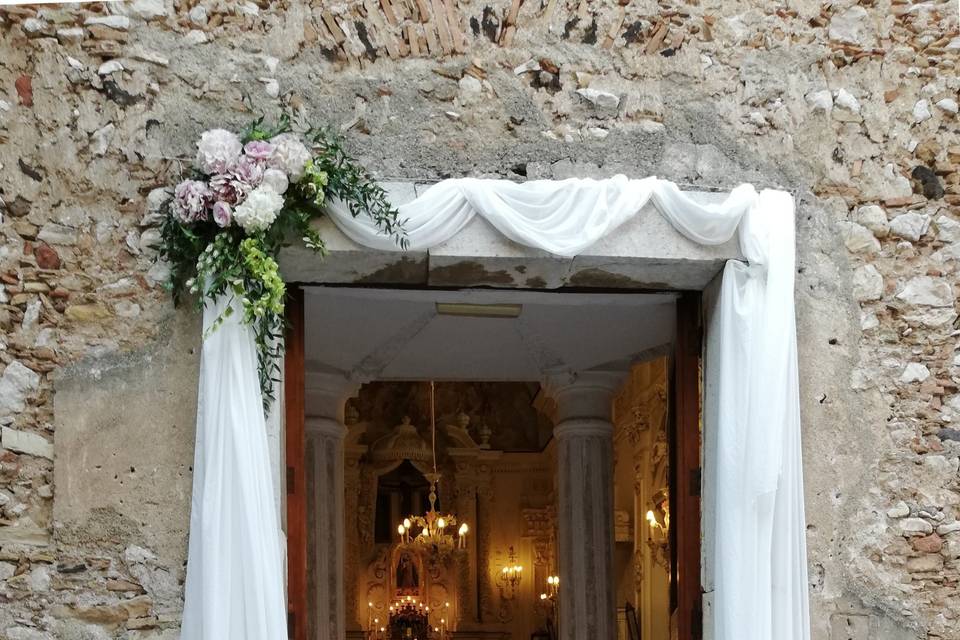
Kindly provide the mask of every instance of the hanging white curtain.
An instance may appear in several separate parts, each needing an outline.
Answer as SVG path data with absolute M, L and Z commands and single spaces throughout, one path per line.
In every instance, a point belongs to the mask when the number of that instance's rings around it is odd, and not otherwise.
M 620 176 L 607 180 L 534 181 L 525 183 L 471 179 L 448 180 L 435 185 L 415 201 L 399 207 L 413 250 L 426 250 L 449 239 L 479 214 L 513 241 L 563 256 L 576 255 L 632 217 L 651 199 L 680 233 L 701 244 L 720 244 L 737 234 L 747 263 L 729 262 L 724 271 L 716 327 L 722 348 L 708 354 L 707 368 L 720 374 L 716 472 L 715 482 L 715 607 L 712 632 L 713 640 L 808 640 L 809 634 L 795 322 L 793 297 L 794 215 L 792 198 L 784 192 L 764 191 L 758 195 L 751 185 L 738 186 L 722 204 L 700 205 L 689 199 L 672 183 L 654 178 L 633 181 Z M 206 338 L 203 345 L 183 640 L 282 640 L 286 637 L 282 558 L 252 329 L 239 323 L 239 311 Z M 330 202 L 327 212 L 343 232 L 358 243 L 380 250 L 398 250 L 392 240 L 379 234 L 369 218 L 353 218 L 342 203 Z M 203 314 L 205 330 L 222 309 L 223 301 Z
M 413 250 L 425 250 L 447 241 L 479 214 L 512 241 L 562 256 L 575 256 L 633 216 L 650 200 L 681 234 L 700 244 L 723 244 L 739 231 L 740 247 L 748 263 L 731 261 L 725 268 L 717 310 L 720 351 L 708 354 L 707 369 L 718 372 L 720 381 L 714 468 L 715 516 L 714 601 L 713 640 L 808 640 L 809 634 L 804 507 L 803 503 L 797 358 L 794 301 L 794 209 L 791 195 L 767 189 L 758 194 L 751 185 L 740 185 L 720 204 L 700 205 L 687 197 L 672 183 L 652 177 L 636 181 L 619 176 L 606 180 L 577 179 L 515 183 L 501 180 L 457 179 L 437 183 L 413 201 L 398 208 Z M 327 207 L 332 220 L 351 240 L 379 250 L 397 250 L 391 239 L 379 234 L 369 218 L 351 216 L 343 203 L 333 201 Z
M 213 331 L 208 331 L 227 303 L 222 297 L 216 304 L 208 304 L 203 313 L 204 342 L 202 346 L 188 560 L 181 640 L 285 640 L 287 636 L 283 553 L 258 374 L 257 355 L 252 327 L 242 323 L 242 311 L 234 300 L 234 313 Z

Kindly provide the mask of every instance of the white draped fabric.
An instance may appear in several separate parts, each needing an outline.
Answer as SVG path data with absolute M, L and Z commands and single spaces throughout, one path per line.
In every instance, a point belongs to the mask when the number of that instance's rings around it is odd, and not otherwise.
M 431 187 L 417 199 L 398 208 L 409 238 L 408 249 L 416 251 L 430 249 L 453 237 L 477 215 L 481 215 L 504 235 L 517 243 L 567 257 L 576 255 L 632 217 L 652 198 L 657 207 L 680 232 L 700 244 L 721 244 L 733 236 L 740 218 L 758 196 L 751 185 L 736 187 L 723 205 L 698 205 L 685 196 L 674 183 L 652 177 L 632 181 L 621 175 L 606 180 L 578 179 L 516 183 L 508 181 L 466 178 L 446 180 Z M 355 242 L 378 250 L 393 251 L 399 250 L 393 239 L 378 232 L 373 221 L 367 217 L 352 217 L 344 203 L 334 200 L 327 203 L 327 211 L 338 227 Z
M 725 268 L 714 325 L 722 348 L 708 353 L 707 369 L 720 375 L 714 470 L 715 517 L 713 640 L 807 640 L 809 635 L 796 340 L 793 293 L 794 249 L 794 202 L 789 194 L 740 185 L 721 204 L 701 205 L 688 198 L 673 184 L 653 177 L 633 181 L 621 176 L 607 180 L 532 181 L 520 184 L 500 180 L 456 179 L 436 184 L 414 201 L 399 207 L 413 250 L 429 249 L 452 237 L 479 214 L 514 242 L 562 256 L 576 255 L 632 217 L 650 200 L 678 231 L 699 244 L 720 244 L 737 234 L 746 263 L 731 261 Z M 252 331 L 238 322 L 238 312 L 205 339 L 202 355 L 193 504 L 182 640 L 281 640 L 286 637 L 282 560 Z M 391 239 L 380 234 L 367 217 L 352 217 L 343 203 L 330 201 L 327 213 L 345 234 L 360 244 L 380 250 L 398 250 Z M 218 311 L 208 308 L 203 323 L 207 328 Z
M 207 305 L 203 315 L 204 341 L 202 345 L 188 561 L 181 640 L 283 640 L 287 639 L 283 552 L 258 374 L 257 357 L 252 327 L 241 322 L 242 311 L 234 300 L 235 312 L 213 331 L 208 330 L 227 305 L 225 298 Z
M 797 358 L 794 301 L 794 204 L 790 194 L 766 189 L 758 194 L 750 184 L 736 187 L 722 204 L 700 205 L 686 196 L 673 183 L 653 177 L 635 181 L 619 176 L 606 180 L 577 179 L 515 183 L 501 180 L 457 179 L 437 183 L 413 201 L 398 208 L 413 250 L 425 250 L 447 241 L 479 214 L 512 241 L 562 256 L 575 256 L 636 214 L 650 200 L 681 234 L 700 244 L 721 244 L 737 233 L 746 263 L 730 261 L 724 271 L 717 313 L 720 350 L 709 354 L 706 367 L 719 375 L 719 410 L 715 420 L 717 451 L 712 480 L 716 504 L 708 513 L 715 514 L 714 603 L 713 640 L 807 640 L 809 633 L 804 507 L 803 503 Z M 331 218 L 348 237 L 363 245 L 382 250 L 397 250 L 392 240 L 378 233 L 370 218 L 352 217 L 344 205 L 335 201 L 327 206 Z

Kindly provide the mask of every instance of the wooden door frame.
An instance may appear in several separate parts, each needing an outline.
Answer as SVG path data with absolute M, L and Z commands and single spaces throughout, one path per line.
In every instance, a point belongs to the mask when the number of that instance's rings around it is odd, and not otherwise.
M 308 590 L 307 537 L 307 511 L 305 443 L 305 338 L 304 293 L 300 286 L 289 286 L 285 313 L 287 324 L 284 349 L 284 376 L 283 383 L 286 497 L 286 525 L 288 636 L 289 640 L 307 640 Z
M 699 291 L 681 293 L 676 306 L 676 330 L 671 391 L 672 409 L 668 436 L 670 453 L 671 571 L 671 607 L 679 640 L 698 640 L 702 639 L 701 524 L 701 429 L 702 401 L 701 372 L 702 337 L 702 297 Z M 288 636 L 292 640 L 307 640 L 308 585 L 305 445 L 305 397 L 304 292 L 300 286 L 290 285 L 286 311 L 287 326 L 284 363 L 284 424 L 286 472 Z
M 670 472 L 671 608 L 679 640 L 701 640 L 703 632 L 701 553 L 702 521 L 701 513 L 702 451 L 701 425 L 702 405 L 701 366 L 702 344 L 702 294 L 698 291 L 683 293 L 677 302 L 676 311 L 677 328 L 674 348 L 672 396 L 673 409 L 669 423 Z

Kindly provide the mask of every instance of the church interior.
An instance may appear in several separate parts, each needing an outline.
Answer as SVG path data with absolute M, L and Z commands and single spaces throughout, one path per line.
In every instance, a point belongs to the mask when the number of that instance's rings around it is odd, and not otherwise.
M 411 336 L 400 321 L 385 329 L 388 357 L 368 352 L 352 356 L 364 368 L 376 361 L 381 377 L 359 385 L 344 404 L 343 483 L 343 607 L 348 638 L 372 640 L 555 640 L 565 620 L 563 590 L 591 590 L 592 585 L 566 583 L 560 541 L 563 518 L 557 513 L 561 457 L 554 431 L 558 421 L 558 404 L 542 374 L 543 362 L 571 362 L 586 352 L 618 367 L 617 383 L 609 397 L 612 437 L 605 440 L 613 468 L 598 469 L 588 464 L 572 472 L 608 478 L 609 498 L 597 498 L 592 520 L 608 522 L 612 538 L 609 579 L 614 595 L 617 639 L 670 638 L 671 572 L 668 450 L 670 362 L 668 352 L 672 299 L 645 300 L 624 295 L 597 298 L 615 311 L 610 322 L 619 326 L 625 314 L 634 324 L 632 341 L 595 327 L 583 327 L 591 337 L 578 341 L 576 330 L 565 323 L 579 308 L 556 306 L 560 298 L 542 300 L 550 306 L 539 322 L 537 305 L 524 298 L 515 317 L 459 317 L 435 313 Z M 353 342 L 343 323 L 327 316 L 324 327 L 308 322 L 308 367 L 330 369 L 335 353 L 342 355 Z M 522 366 L 531 348 L 510 343 L 509 333 L 531 334 L 542 323 L 569 348 L 551 350 L 550 331 L 542 333 L 527 371 Z M 574 537 L 565 551 L 602 564 L 603 550 Z M 338 334 L 339 349 L 311 344 L 310 332 L 322 332 Z M 400 291 L 414 318 L 422 299 Z M 324 296 L 344 297 L 345 289 L 318 293 L 312 301 L 317 309 Z M 492 352 L 483 350 L 484 343 L 503 345 Z M 620 339 L 620 352 L 606 345 Z M 520 317 L 531 324 L 517 329 Z

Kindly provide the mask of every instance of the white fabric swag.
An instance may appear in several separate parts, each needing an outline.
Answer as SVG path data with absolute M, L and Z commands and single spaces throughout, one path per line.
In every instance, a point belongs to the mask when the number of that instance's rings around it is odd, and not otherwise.
M 258 372 L 258 366 L 253 329 L 242 322 L 243 313 L 236 299 L 234 312 L 211 332 L 210 328 L 226 307 L 225 298 L 206 306 L 203 315 L 204 338 L 201 355 L 196 438 L 188 558 L 181 640 L 287 640 L 284 564 L 281 527 L 278 517 Z
M 562 256 L 575 256 L 636 214 L 650 200 L 681 234 L 700 244 L 722 244 L 737 234 L 746 263 L 731 261 L 726 265 L 711 330 L 719 335 L 720 348 L 707 353 L 706 369 L 719 374 L 715 474 L 705 480 L 714 484 L 715 543 L 712 636 L 715 640 L 808 640 L 809 630 L 794 295 L 794 204 L 790 194 L 740 185 L 720 204 L 699 204 L 684 195 L 675 184 L 652 177 L 636 181 L 620 176 L 606 180 L 578 179 L 516 183 L 501 180 L 457 179 L 437 183 L 412 202 L 398 207 L 413 250 L 425 250 L 447 241 L 479 214 L 512 241 Z M 285 637 L 279 525 L 275 513 L 251 330 L 233 321 L 206 338 L 201 365 L 200 403 L 183 640 L 280 640 Z M 379 250 L 395 251 L 399 248 L 364 216 L 353 218 L 344 204 L 333 200 L 326 208 L 334 223 L 355 242 Z M 216 316 L 206 312 L 205 327 Z

